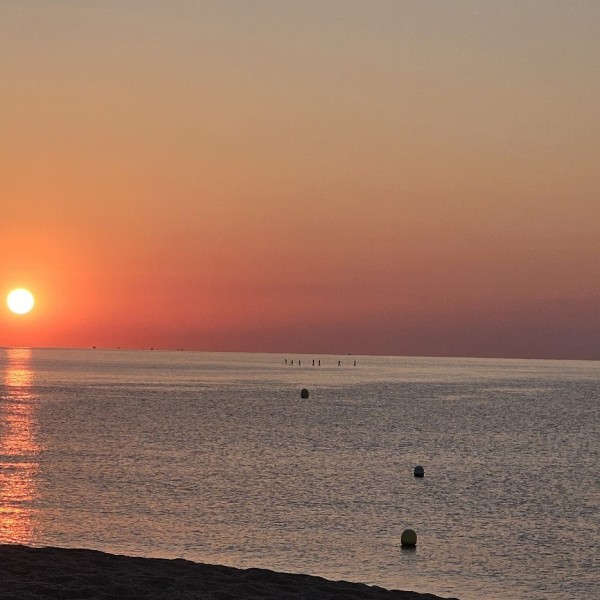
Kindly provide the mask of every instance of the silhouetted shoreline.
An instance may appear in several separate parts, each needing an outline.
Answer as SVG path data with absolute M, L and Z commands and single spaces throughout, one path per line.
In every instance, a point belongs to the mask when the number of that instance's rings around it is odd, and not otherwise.
M 407 591 L 387 590 L 379 587 L 341 581 L 331 581 L 315 576 L 275 572 L 264 569 L 238 569 L 230 567 L 197 563 L 181 559 L 138 558 L 83 549 L 33 548 L 20 545 L 0 545 L 0 598 L 5 599 L 33 600 L 67 598 L 101 598 L 105 600 L 162 599 L 243 600 L 258 599 L 283 600 L 325 600 L 332 599 L 375 600 L 440 600 L 437 596 Z

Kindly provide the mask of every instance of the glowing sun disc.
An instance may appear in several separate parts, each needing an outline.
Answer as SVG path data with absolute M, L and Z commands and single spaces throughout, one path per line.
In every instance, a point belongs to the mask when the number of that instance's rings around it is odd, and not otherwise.
M 6 299 L 8 307 L 13 313 L 22 314 L 28 313 L 33 307 L 34 303 L 34 297 L 28 290 L 21 288 L 10 291 Z

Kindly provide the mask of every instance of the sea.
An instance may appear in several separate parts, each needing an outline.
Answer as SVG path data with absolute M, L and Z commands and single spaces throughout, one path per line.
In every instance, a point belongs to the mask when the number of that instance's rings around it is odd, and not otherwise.
M 600 362 L 564 361 L 145 351 L 0 348 L 0 543 L 86 548 L 127 555 L 184 559 L 244 568 L 258 567 L 474 600 L 517 599 L 588 599 L 600 597 Z M 418 535 L 416 548 L 401 548 L 401 532 L 410 528 Z M 424 478 L 413 476 L 416 465 L 424 466 Z

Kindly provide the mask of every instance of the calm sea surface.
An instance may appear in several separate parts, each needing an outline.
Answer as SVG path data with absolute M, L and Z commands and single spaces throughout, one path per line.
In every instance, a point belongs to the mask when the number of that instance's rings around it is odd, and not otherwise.
M 117 553 L 187 559 L 245 567 L 255 566 L 474 599 L 586 599 L 600 597 L 600 363 L 590 362 L 148 352 L 0 349 L 0 542 L 92 548 Z M 419 533 L 416 551 L 400 550 L 400 533 L 409 526 Z M 425 478 L 413 478 L 414 465 L 425 466 Z M 310 399 L 300 400 L 302 387 L 310 389 Z

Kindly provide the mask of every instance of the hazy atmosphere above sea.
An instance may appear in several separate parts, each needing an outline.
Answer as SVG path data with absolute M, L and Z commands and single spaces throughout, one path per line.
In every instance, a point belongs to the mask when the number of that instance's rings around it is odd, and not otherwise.
M 14 288 L 27 288 L 36 302 L 24 315 L 0 308 L 0 346 L 161 348 L 218 351 L 600 359 L 600 118 L 600 3 L 586 0 L 328 1 L 81 1 L 27 2 L 4 0 L 0 7 L 2 50 L 0 113 L 0 291 L 3 299 Z

